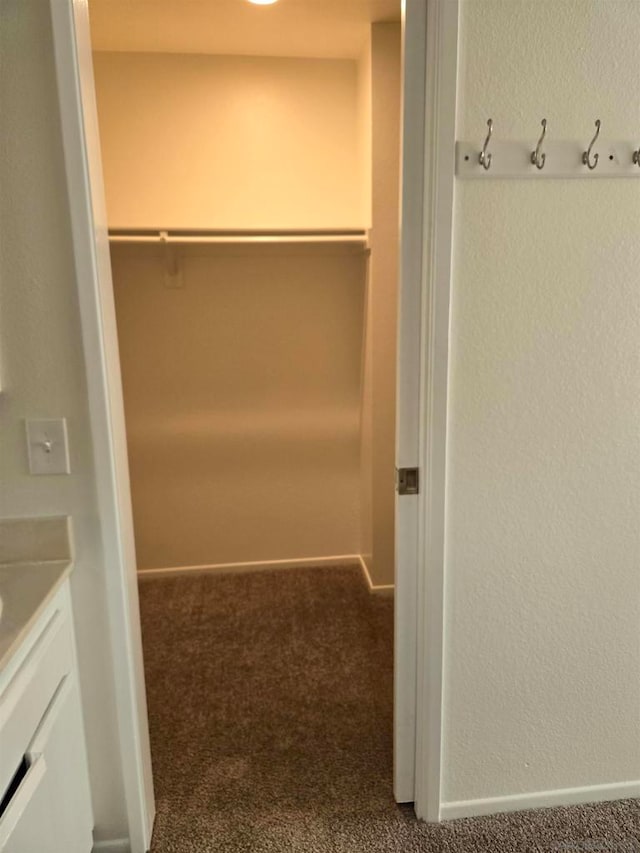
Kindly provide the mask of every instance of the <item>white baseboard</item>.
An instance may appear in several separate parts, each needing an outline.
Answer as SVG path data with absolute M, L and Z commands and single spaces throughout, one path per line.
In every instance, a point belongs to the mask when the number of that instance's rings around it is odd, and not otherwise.
M 228 574 L 243 573 L 277 569 L 304 568 L 315 568 L 347 565 L 351 566 L 360 565 L 361 557 L 357 554 L 347 554 L 321 557 L 280 560 L 243 562 L 184 566 L 152 569 L 143 569 L 138 571 L 138 579 L 145 579 L 166 577 L 188 573 L 221 573 Z
M 276 569 L 309 568 L 339 566 L 360 566 L 368 591 L 374 595 L 389 596 L 394 595 L 394 585 L 374 585 L 363 557 L 357 553 L 331 556 L 280 560 L 194 565 L 138 570 L 138 580 L 146 580 L 155 578 L 176 576 L 192 573 L 215 573 L 226 574 L 245 573 Z
M 576 788 L 571 788 L 514 795 L 491 798 L 442 803 L 440 809 L 440 818 L 444 820 L 539 808 L 574 805 L 640 797 L 640 780 L 634 781 Z
M 95 841 L 91 853 L 130 853 L 130 845 L 128 839 L 116 839 L 115 840 Z
M 394 584 L 384 585 L 375 585 L 372 580 L 368 568 L 364 559 L 360 554 L 358 560 L 367 586 L 370 593 L 376 595 L 389 597 L 394 595 Z

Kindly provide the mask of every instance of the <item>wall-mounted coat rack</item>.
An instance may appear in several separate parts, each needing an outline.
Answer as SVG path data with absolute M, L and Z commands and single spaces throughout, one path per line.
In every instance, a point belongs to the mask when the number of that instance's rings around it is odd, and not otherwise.
M 640 178 L 640 139 L 633 141 L 609 141 L 600 139 L 601 120 L 596 120 L 595 129 L 582 140 L 559 140 L 552 137 L 546 118 L 541 121 L 541 133 L 529 141 L 507 141 L 493 140 L 494 122 L 489 118 L 484 143 L 460 141 L 456 143 L 456 176 L 460 178 L 490 179 L 495 178 L 529 178 L 533 179 L 554 178 Z

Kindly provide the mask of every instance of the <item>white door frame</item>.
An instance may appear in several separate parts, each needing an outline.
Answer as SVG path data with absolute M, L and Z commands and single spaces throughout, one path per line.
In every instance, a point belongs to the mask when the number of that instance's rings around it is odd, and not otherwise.
M 450 316 L 452 268 L 459 18 L 459 0 L 427 0 L 427 47 L 424 215 L 422 313 L 420 420 L 420 468 L 424 473 L 421 499 L 418 554 L 417 699 L 415 810 L 418 817 L 430 821 L 441 820 L 445 635 L 446 559 L 446 486 Z
M 401 198 L 401 231 L 397 350 L 398 365 L 396 403 L 396 469 L 420 467 L 420 411 L 421 307 L 423 283 L 423 242 L 426 49 L 426 28 L 427 8 L 424 0 L 407 0 L 403 12 L 403 51 Z M 397 802 L 413 802 L 415 798 L 416 726 L 417 604 L 418 556 L 419 531 L 422 502 L 419 495 L 395 496 L 395 604 L 394 639 L 394 795 Z
M 85 362 L 105 574 L 110 646 L 112 656 L 120 755 L 131 853 L 145 853 L 149 849 L 155 812 L 142 651 L 134 540 L 123 402 L 96 104 L 87 0 L 50 0 L 60 111 Z
M 442 729 L 445 544 L 445 492 L 450 303 L 458 26 L 458 0 L 406 0 L 404 85 L 403 180 L 399 346 L 397 467 L 420 467 L 420 493 L 397 501 L 395 702 L 396 706 L 394 786 L 397 801 L 415 802 L 417 816 L 432 821 L 440 820 Z M 155 810 L 151 770 L 124 415 L 91 50 L 87 0 L 50 0 L 63 134 L 97 480 L 107 577 L 107 602 L 116 689 L 116 704 L 131 853 L 145 853 L 149 846 Z
M 453 209 L 455 122 L 457 97 L 457 62 L 459 17 L 458 0 L 406 0 L 404 36 L 402 215 L 398 351 L 396 467 L 418 467 L 421 481 L 419 494 L 396 497 L 394 794 L 397 802 L 414 802 L 417 816 L 430 821 L 440 820 L 444 628 L 445 530 L 445 487 L 448 387 L 449 327 Z

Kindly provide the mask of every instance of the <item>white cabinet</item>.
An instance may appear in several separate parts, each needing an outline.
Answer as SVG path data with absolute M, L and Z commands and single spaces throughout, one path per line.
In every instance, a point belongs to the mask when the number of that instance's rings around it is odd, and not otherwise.
M 81 707 L 77 679 L 67 583 L 45 614 L 38 627 L 31 635 L 33 641 L 0 697 L 0 852 L 5 853 L 90 853 L 92 846 L 92 816 Z M 6 773 L 9 760 L 17 760 L 7 785 Z M 33 728 L 34 707 L 38 712 L 44 703 L 44 709 Z M 51 689 L 52 673 L 57 684 Z

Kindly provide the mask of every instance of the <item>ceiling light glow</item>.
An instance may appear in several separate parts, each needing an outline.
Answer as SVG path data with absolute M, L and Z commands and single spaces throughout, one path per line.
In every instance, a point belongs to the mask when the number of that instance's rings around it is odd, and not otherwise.
M 249 0 L 249 2 L 255 5 L 271 5 L 278 1 L 276 0 Z

